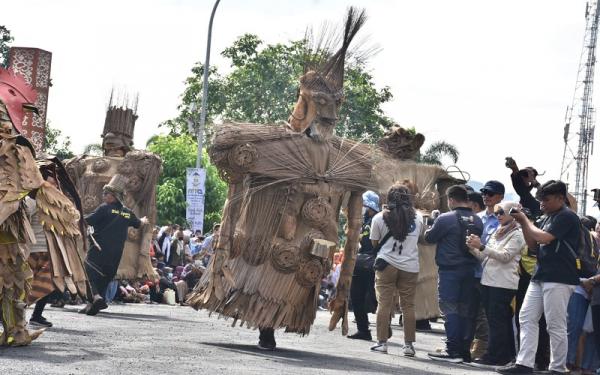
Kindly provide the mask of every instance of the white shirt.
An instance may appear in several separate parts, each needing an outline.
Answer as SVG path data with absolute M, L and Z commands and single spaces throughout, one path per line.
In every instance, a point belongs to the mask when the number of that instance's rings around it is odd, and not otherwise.
M 423 227 L 423 216 L 418 212 L 416 212 L 415 223 L 414 227 L 403 242 L 395 240 L 392 235 L 381 248 L 378 254 L 378 258 L 382 258 L 388 263 L 398 269 L 406 272 L 419 273 L 419 256 L 417 243 Z M 373 240 L 381 241 L 389 230 L 383 219 L 383 211 L 373 216 L 371 227 L 370 239 Z

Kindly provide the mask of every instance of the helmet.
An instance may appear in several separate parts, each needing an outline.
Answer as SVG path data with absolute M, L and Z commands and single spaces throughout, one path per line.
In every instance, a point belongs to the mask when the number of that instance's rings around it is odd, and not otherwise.
M 367 191 L 362 195 L 363 201 L 363 206 L 366 207 L 370 208 L 376 212 L 380 212 L 379 201 L 379 195 L 372 191 Z

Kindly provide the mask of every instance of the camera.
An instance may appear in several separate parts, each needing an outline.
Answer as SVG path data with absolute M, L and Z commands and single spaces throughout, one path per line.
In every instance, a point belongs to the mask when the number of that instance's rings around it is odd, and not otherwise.
M 519 208 L 515 207 L 514 207 L 509 210 L 509 215 L 516 214 L 516 213 L 520 213 L 522 211 Z

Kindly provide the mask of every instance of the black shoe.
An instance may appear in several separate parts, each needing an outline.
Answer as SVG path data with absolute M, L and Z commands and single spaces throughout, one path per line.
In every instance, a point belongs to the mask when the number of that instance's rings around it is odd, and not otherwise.
M 274 335 L 274 329 L 272 328 L 266 328 L 264 329 L 259 329 L 260 332 L 259 337 L 259 341 L 257 347 L 262 350 L 273 351 L 276 347 L 276 343 Z
M 95 300 L 94 300 L 86 313 L 86 315 L 93 316 L 97 315 L 97 314 L 100 310 L 102 306 L 106 305 L 106 304 L 103 298 L 99 298 Z
M 531 374 L 533 373 L 533 369 L 529 367 L 520 365 L 516 364 L 508 367 L 504 367 L 496 370 L 498 373 L 505 374 Z
M 472 361 L 472 365 L 476 367 L 486 368 L 490 368 L 494 367 L 501 366 L 497 361 L 492 360 L 487 357 L 484 356 L 484 357 L 476 359 Z M 506 362 L 501 365 L 504 365 L 508 362 Z
M 273 351 L 276 347 L 276 343 L 273 341 L 267 341 L 259 340 L 257 347 L 262 350 L 269 351 Z
M 87 312 L 88 312 L 91 305 L 89 304 L 88 303 L 85 307 L 79 310 L 78 311 L 79 314 L 87 314 Z
M 98 309 L 100 310 L 104 310 L 108 308 L 108 306 L 104 299 L 103 298 L 99 304 Z
M 372 341 L 372 335 L 370 331 L 362 332 L 364 331 L 357 331 L 355 334 L 346 336 L 350 339 L 356 339 L 368 341 Z
M 47 327 L 52 327 L 53 325 L 52 323 L 42 316 L 38 316 L 40 317 L 31 317 L 29 321 L 30 324 L 32 324 Z
M 439 353 L 428 353 L 428 355 L 432 360 L 449 362 L 452 363 L 462 363 L 463 361 L 463 356 L 457 353 L 453 353 L 445 351 L 443 351 Z
M 429 320 L 417 320 L 416 323 L 416 330 L 420 332 L 423 331 L 431 331 L 432 329 Z
M 466 352 L 461 355 L 464 363 L 470 363 L 472 362 L 472 358 L 470 352 Z

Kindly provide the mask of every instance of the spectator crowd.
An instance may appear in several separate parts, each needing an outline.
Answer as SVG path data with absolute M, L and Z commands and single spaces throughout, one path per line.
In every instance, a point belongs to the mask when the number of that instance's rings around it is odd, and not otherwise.
M 529 374 L 542 369 L 556 374 L 565 373 L 600 374 L 600 275 L 598 271 L 600 235 L 600 225 L 593 216 L 577 216 L 575 202 L 562 181 L 551 180 L 541 184 L 537 181 L 538 173 L 534 168 L 519 169 L 512 158 L 507 158 L 506 165 L 511 171 L 512 184 L 520 199 L 516 202 L 504 200 L 505 186 L 499 181 L 487 181 L 479 192 L 467 185 L 453 185 L 445 191 L 449 212 L 418 212 L 413 205 L 415 193 L 409 184 L 393 184 L 385 198 L 386 204 L 380 208 L 378 195 L 370 191 L 363 195 L 364 221 L 361 244 L 354 269 L 351 297 L 357 329 L 349 338 L 371 341 L 373 337 L 369 328 L 368 312 L 376 312 L 376 343 L 370 347 L 372 352 L 387 353 L 387 344 L 392 335 L 390 324 L 398 302 L 404 334 L 403 352 L 404 356 L 414 356 L 416 343 L 415 294 L 419 269 L 419 251 L 431 251 L 422 243 L 435 244 L 435 261 L 438 271 L 438 298 L 445 331 L 444 348 L 428 354 L 432 360 L 468 364 L 478 367 L 493 369 L 503 374 Z M 338 267 L 333 266 L 333 278 Z

